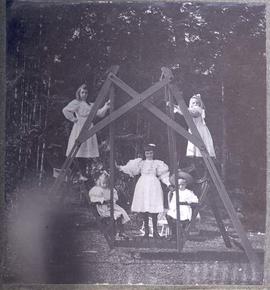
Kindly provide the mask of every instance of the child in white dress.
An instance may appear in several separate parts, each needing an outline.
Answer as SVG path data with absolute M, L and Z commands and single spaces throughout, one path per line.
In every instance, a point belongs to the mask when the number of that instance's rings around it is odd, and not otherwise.
M 64 107 L 62 111 L 65 117 L 69 120 L 74 123 L 72 130 L 70 134 L 67 148 L 66 152 L 66 156 L 68 156 L 71 150 L 74 145 L 75 141 L 79 135 L 82 128 L 92 108 L 93 104 L 87 102 L 88 93 L 87 88 L 85 84 L 84 84 L 78 88 L 76 94 L 76 99 L 72 100 L 69 104 Z M 82 143 L 76 155 L 77 160 L 78 160 L 81 173 L 80 178 L 82 180 L 87 180 L 86 175 L 85 177 L 86 163 L 88 158 L 92 158 L 99 157 L 98 143 L 96 134 L 95 134 L 83 143 Z M 104 116 L 110 107 L 109 101 L 104 104 L 102 108 L 97 111 L 97 116 L 100 117 L 104 117 Z
M 191 184 L 193 180 L 192 175 L 182 171 L 178 171 L 178 186 L 179 202 L 183 204 L 179 204 L 180 217 L 180 221 L 184 229 L 190 221 L 192 216 L 192 211 L 191 204 L 195 204 L 198 203 L 198 199 L 196 195 L 190 190 L 186 188 L 187 184 Z M 170 199 L 169 204 L 169 209 L 166 215 L 167 221 L 172 233 L 172 239 L 176 239 L 176 222 L 177 216 L 176 197 L 176 193 L 175 189 L 172 193 L 171 201 Z M 170 178 L 171 184 L 175 184 L 175 178 L 173 174 Z
M 211 134 L 205 122 L 205 107 L 200 94 L 195 94 L 190 98 L 188 110 L 191 115 L 196 126 L 200 134 L 208 152 L 211 157 L 216 157 L 214 146 Z M 202 157 L 202 155 L 200 151 L 194 144 L 189 141 L 188 142 L 186 153 L 187 156 L 196 157 Z M 182 114 L 181 109 L 177 106 L 174 107 L 174 112 L 177 113 L 175 112 Z
M 98 212 L 101 217 L 110 217 L 111 212 L 110 211 L 110 198 L 111 192 L 109 186 L 109 174 L 104 171 L 100 175 L 97 179 L 94 187 L 90 189 L 89 194 L 90 201 L 93 203 L 96 203 L 96 207 Z M 113 197 L 114 219 L 116 221 L 117 229 L 118 230 L 117 235 L 121 238 L 127 238 L 127 236 L 124 232 L 124 224 L 131 220 L 125 210 L 116 203 L 118 199 L 117 191 L 114 189 Z
M 201 137 L 208 152 L 211 157 L 215 158 L 216 156 L 212 137 L 210 132 L 205 122 L 205 107 L 200 94 L 195 94 L 190 98 L 188 110 L 191 115 Z M 186 153 L 186 157 L 192 158 L 192 162 L 195 166 L 200 176 L 202 171 L 206 170 L 202 159 L 202 155 L 199 149 L 192 143 L 188 141 Z M 174 107 L 174 112 L 182 114 L 181 109 L 177 106 Z
M 139 212 L 143 213 L 143 217 L 145 230 L 145 237 L 149 237 L 149 217 L 151 214 L 153 225 L 153 237 L 158 238 L 160 237 L 158 233 L 157 226 L 157 218 L 158 214 L 164 211 L 163 193 L 160 181 L 161 181 L 168 186 L 170 185 L 169 178 L 169 168 L 163 161 L 154 159 L 154 154 L 155 144 L 149 144 L 144 147 L 145 159 L 139 158 L 129 161 L 125 166 L 118 166 L 116 163 L 116 167 L 121 171 L 127 174 L 132 177 L 141 174 L 136 184 L 132 203 L 131 210 L 135 212 Z

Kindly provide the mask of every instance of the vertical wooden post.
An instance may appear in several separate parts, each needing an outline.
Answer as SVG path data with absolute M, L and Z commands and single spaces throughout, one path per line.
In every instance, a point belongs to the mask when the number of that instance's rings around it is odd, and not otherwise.
M 222 74 L 221 88 L 221 92 L 222 110 L 222 141 L 223 139 L 222 148 L 222 155 L 221 170 L 221 174 L 223 181 L 225 181 L 226 173 L 226 169 L 228 154 L 227 143 L 226 141 L 227 137 L 226 118 L 226 114 L 224 90 L 224 85 L 223 76 Z
M 170 155 L 170 171 L 174 173 L 175 181 L 176 206 L 176 211 L 177 215 L 176 224 L 177 245 L 177 249 L 179 253 L 182 249 L 183 247 L 182 238 L 182 232 L 180 215 L 179 202 L 179 194 L 178 175 L 178 171 L 177 152 L 176 145 L 175 134 L 170 126 L 167 125 L 168 135 L 169 157 Z M 174 119 L 174 115 L 173 108 L 170 104 L 172 104 L 172 98 L 171 93 L 167 85 L 165 88 L 165 98 L 166 102 L 170 102 L 168 107 L 167 105 L 167 114 L 171 117 L 169 118 Z
M 114 217 L 114 193 L 115 173 L 115 125 L 113 121 L 110 125 L 110 139 L 109 143 L 110 149 L 110 209 L 111 223 L 113 228 L 113 232 L 115 232 Z M 114 91 L 114 87 L 112 86 L 109 92 L 110 102 L 110 113 L 112 113 L 114 109 L 115 96 Z
M 172 145 L 172 132 L 173 134 L 171 127 L 167 125 L 168 143 L 169 155 L 169 159 L 170 169 L 173 170 L 174 166 L 174 157 Z M 171 99 L 170 92 L 167 85 L 166 87 L 165 85 L 165 93 L 166 111 L 167 115 L 171 117 L 172 119 L 173 113 L 172 111 L 173 109 L 171 105 Z M 168 103 L 170 105 L 167 105 L 167 101 Z

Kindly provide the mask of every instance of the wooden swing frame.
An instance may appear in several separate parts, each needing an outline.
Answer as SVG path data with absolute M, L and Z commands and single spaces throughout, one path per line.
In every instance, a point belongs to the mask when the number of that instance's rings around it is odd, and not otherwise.
M 114 136 L 115 138 L 114 122 L 140 104 L 148 111 L 168 126 L 168 138 L 173 142 L 169 142 L 170 159 L 175 161 L 173 165 L 173 170 L 176 180 L 176 192 L 178 192 L 176 153 L 176 148 L 174 134 L 176 133 L 184 137 L 198 147 L 202 155 L 204 162 L 221 200 L 241 241 L 241 244 L 251 264 L 259 265 L 259 260 L 247 237 L 223 183 L 199 133 L 197 128 L 189 112 L 181 92 L 173 82 L 172 84 L 173 76 L 170 70 L 166 68 L 162 78 L 156 83 L 140 94 L 137 92 L 116 76 L 120 66 L 112 66 L 108 71 L 108 75 L 101 89 L 86 121 L 75 143 L 62 167 L 59 175 L 52 187 L 50 192 L 56 192 L 61 184 L 64 180 L 68 170 L 74 159 L 82 143 L 99 131 L 109 125 L 110 129 L 110 164 L 111 212 L 111 218 L 113 221 L 113 191 L 115 175 L 115 161 Z M 182 113 L 191 133 L 174 121 L 171 110 L 169 116 L 147 100 L 152 96 L 158 94 L 158 91 L 164 87 L 166 96 L 170 101 L 174 98 Z M 182 251 L 190 228 L 194 222 L 195 217 L 191 222 L 184 237 L 180 224 L 180 217 L 179 206 L 177 208 L 177 240 L 176 247 L 178 252 Z M 108 96 L 111 101 L 110 114 L 93 126 L 91 127 L 94 118 L 99 108 Z M 131 99 L 119 108 L 115 110 L 114 105 L 114 85 L 123 90 Z M 227 247 L 231 247 L 230 240 L 215 205 L 212 209 L 222 235 L 224 241 Z M 207 189 L 205 189 L 198 203 L 200 204 L 204 201 Z M 178 206 L 179 204 L 179 197 L 177 193 L 176 197 Z M 199 208 L 195 210 L 196 216 L 199 210 Z M 121 244 L 115 244 L 115 246 L 121 246 Z

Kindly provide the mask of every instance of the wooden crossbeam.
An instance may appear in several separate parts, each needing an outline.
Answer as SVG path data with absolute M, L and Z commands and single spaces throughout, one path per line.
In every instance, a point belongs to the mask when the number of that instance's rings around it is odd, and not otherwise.
M 227 248 L 232 248 L 232 245 L 229 237 L 224 224 L 221 217 L 215 201 L 215 199 L 212 192 L 208 193 L 210 194 L 209 198 L 208 198 L 211 209 L 213 214 L 215 218 L 219 229 L 222 236 L 224 242 Z
M 199 148 L 202 148 L 204 145 L 200 139 L 195 136 L 191 134 L 184 128 L 176 122 L 169 117 L 159 109 L 151 103 L 146 100 L 142 103 L 144 107 L 159 119 L 179 134 L 183 136 L 187 139 L 191 141 L 193 144 Z M 123 90 L 130 96 L 135 99 L 136 99 L 140 98 L 140 94 L 138 93 L 125 83 L 117 77 L 112 75 L 111 80 L 119 87 Z
M 254 265 L 259 265 L 259 260 L 252 247 L 248 239 L 240 221 L 235 210 L 227 192 L 223 183 L 209 154 L 204 145 L 202 148 L 199 148 L 203 157 L 205 163 L 211 177 L 217 189 L 219 195 L 223 203 L 232 222 L 234 227 L 240 238 L 246 254 L 248 257 L 250 262 L 256 264 Z M 196 126 L 193 121 L 191 116 L 188 111 L 187 107 L 183 98 L 181 94 L 176 86 L 172 84 L 169 85 L 173 95 L 174 96 L 187 123 L 192 133 L 200 139 L 200 135 Z
M 170 82 L 170 78 L 169 80 L 168 78 L 158 82 L 142 93 L 137 95 L 139 97 L 133 98 L 133 99 L 122 106 L 103 119 L 94 126 L 85 132 L 80 141 L 84 142 L 93 135 L 108 125 L 112 122 L 115 121 L 128 112 L 143 102 L 148 98 L 152 96 L 152 95 Z M 110 74 L 110 78 L 112 78 L 113 74 Z

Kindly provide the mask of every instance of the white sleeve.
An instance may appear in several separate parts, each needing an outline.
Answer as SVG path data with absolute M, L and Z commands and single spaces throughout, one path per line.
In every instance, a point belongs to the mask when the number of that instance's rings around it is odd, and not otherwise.
M 198 203 L 198 199 L 196 195 L 191 191 L 189 189 L 187 197 L 186 202 L 191 203 Z
M 102 194 L 102 192 L 100 188 L 96 186 L 94 186 L 91 190 L 90 188 L 89 195 L 90 201 L 94 203 L 96 202 L 100 202 L 102 203 L 104 202 L 104 198 Z
M 139 174 L 140 172 L 142 159 L 140 158 L 135 158 L 137 159 L 130 160 L 126 165 L 122 166 L 120 166 L 119 170 L 127 174 L 132 177 L 133 177 Z
M 179 113 L 179 114 L 183 115 L 181 109 L 180 111 L 180 107 L 176 105 L 174 107 L 174 111 L 173 109 L 174 113 Z
M 169 177 L 170 173 L 169 172 L 169 168 L 165 162 L 158 160 L 157 174 L 159 178 L 165 185 L 169 186 L 170 184 Z
M 105 104 L 103 107 L 97 110 L 97 116 L 101 118 L 103 118 L 105 115 L 107 111 L 107 107 L 106 109 Z
M 74 100 L 72 101 L 62 109 L 63 115 L 64 113 L 65 118 L 73 122 L 77 119 L 74 115 L 75 112 L 77 112 L 79 105 L 80 102 L 78 100 Z
M 118 199 L 118 195 L 116 189 L 114 189 L 113 192 L 113 196 L 114 202 L 118 201 L 119 197 Z

